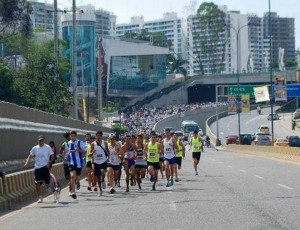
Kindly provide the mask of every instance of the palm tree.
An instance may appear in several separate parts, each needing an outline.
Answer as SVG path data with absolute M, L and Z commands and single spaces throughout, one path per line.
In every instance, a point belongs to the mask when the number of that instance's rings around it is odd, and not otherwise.
M 187 63 L 188 65 L 188 61 L 174 55 L 169 55 L 167 59 L 167 71 L 169 74 L 174 73 L 180 73 L 186 77 L 187 75 L 187 71 L 185 67 L 184 67 Z

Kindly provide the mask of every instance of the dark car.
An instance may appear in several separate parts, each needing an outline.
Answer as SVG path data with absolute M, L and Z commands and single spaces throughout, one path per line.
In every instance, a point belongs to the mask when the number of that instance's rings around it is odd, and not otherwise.
M 273 114 L 271 113 L 269 114 L 267 119 L 269 120 L 273 120 L 271 119 L 275 120 L 279 120 L 280 118 L 280 117 L 277 113 Z
M 238 144 L 238 139 L 239 139 L 237 135 L 228 135 L 226 138 L 226 145 L 231 144 Z
M 289 142 L 289 146 L 292 147 L 300 147 L 300 140 L 299 136 L 289 136 L 285 137 L 287 138 Z
M 252 139 L 252 135 L 250 134 L 240 134 L 239 139 L 239 143 L 242 145 L 251 145 Z

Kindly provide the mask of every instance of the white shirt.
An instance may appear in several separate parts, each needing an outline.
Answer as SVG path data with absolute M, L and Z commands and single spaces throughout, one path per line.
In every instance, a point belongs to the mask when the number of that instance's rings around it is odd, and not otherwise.
M 31 149 L 30 154 L 31 156 L 35 158 L 35 169 L 38 169 L 44 167 L 49 163 L 50 157 L 50 156 L 54 154 L 50 146 L 46 144 L 45 144 L 41 147 L 38 145 L 35 146 Z
M 175 157 L 173 142 L 173 138 L 170 138 L 168 141 L 167 138 L 165 138 L 163 139 L 164 153 L 164 157 L 167 159 L 173 159 L 171 158 Z
M 102 164 L 107 161 L 105 153 L 103 149 L 105 149 L 105 143 L 103 139 L 101 144 L 102 148 L 100 147 L 96 141 L 93 142 L 94 146 L 94 150 L 95 150 L 93 158 L 93 162 L 97 164 Z

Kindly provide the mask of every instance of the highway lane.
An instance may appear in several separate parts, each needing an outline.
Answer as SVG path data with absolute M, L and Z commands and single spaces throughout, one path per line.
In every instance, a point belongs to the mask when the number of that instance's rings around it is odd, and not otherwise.
M 271 121 L 266 120 L 270 112 L 270 108 L 266 108 L 262 110 L 262 114 L 258 115 L 256 109 L 248 113 L 240 113 L 240 127 L 241 133 L 246 133 L 253 134 L 258 131 L 258 127 L 261 125 L 269 125 L 271 133 Z M 230 134 L 234 135 L 238 135 L 238 115 L 236 114 L 230 116 L 219 119 L 219 137 L 222 144 L 226 145 L 226 136 L 230 135 Z M 287 114 L 279 118 L 281 120 L 274 120 L 274 135 L 275 139 L 278 137 L 285 137 L 289 135 L 299 135 L 300 133 L 298 130 L 294 131 L 291 130 L 291 114 Z M 216 122 L 211 125 L 212 132 L 217 134 Z
M 300 166 L 272 160 L 255 156 L 205 149 L 200 164 L 199 176 L 195 176 L 192 167 L 191 152 L 188 153 L 180 173 L 180 181 L 171 188 L 165 188 L 165 181 L 160 179 L 156 192 L 150 191 L 151 184 L 147 179 L 142 183 L 143 189 L 140 193 L 136 187 L 131 187 L 130 194 L 125 194 L 124 181 L 122 181 L 122 187 L 118 189 L 116 194 L 110 195 L 106 191 L 102 197 L 97 197 L 93 192 L 86 191 L 86 184 L 83 180 L 76 202 L 67 196 L 67 190 L 62 191 L 61 199 L 62 203 L 57 205 L 52 203 L 52 197 L 48 197 L 43 204 L 33 204 L 18 212 L 0 217 L 1 230 L 34 229 L 99 229 L 103 228 L 118 229 L 209 229 L 300 229 L 299 213 L 300 215 L 299 197 L 300 187 L 299 183 L 300 171 Z

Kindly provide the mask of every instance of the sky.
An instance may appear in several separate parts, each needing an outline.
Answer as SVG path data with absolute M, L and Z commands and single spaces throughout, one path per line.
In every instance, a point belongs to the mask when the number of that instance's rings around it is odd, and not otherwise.
M 269 8 L 269 0 L 209 0 L 205 1 L 201 0 L 76 0 L 77 7 L 89 4 L 95 5 L 96 9 L 100 8 L 114 13 L 117 17 L 117 23 L 127 23 L 130 21 L 130 17 L 143 15 L 145 21 L 153 20 L 162 18 L 163 13 L 172 11 L 177 12 L 180 17 L 186 17 L 189 15 L 194 13 L 201 3 L 206 2 L 213 2 L 218 5 L 227 5 L 228 10 L 232 10 L 239 11 L 243 14 L 250 13 L 255 13 L 259 16 L 263 16 L 263 12 L 268 12 Z M 300 0 L 270 0 L 271 4 L 271 11 L 276 12 L 281 17 L 291 17 L 295 18 L 295 26 L 296 48 L 300 47 Z M 72 0 L 58 0 L 58 4 L 60 8 L 69 8 L 72 4 Z M 193 10 L 192 3 L 192 2 L 196 2 L 196 6 Z M 45 0 L 49 3 L 52 3 L 52 0 Z

